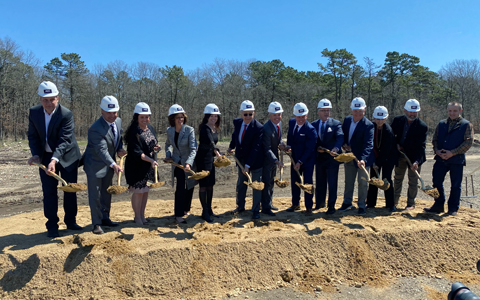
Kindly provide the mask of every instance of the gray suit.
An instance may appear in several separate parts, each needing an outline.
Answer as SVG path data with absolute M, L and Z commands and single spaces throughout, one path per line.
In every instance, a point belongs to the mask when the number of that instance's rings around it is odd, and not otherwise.
M 272 206 L 273 191 L 274 185 L 274 179 L 276 172 L 276 161 L 278 161 L 278 147 L 281 142 L 281 122 L 279 123 L 280 127 L 280 138 L 277 131 L 276 126 L 273 122 L 269 120 L 264 124 L 263 131 L 263 149 L 265 153 L 264 157 L 264 161 L 262 175 L 262 180 L 265 185 L 265 187 L 262 192 L 262 198 L 261 202 L 262 206 L 262 211 L 270 211 Z
M 88 129 L 88 144 L 83 156 L 84 164 L 84 169 L 87 175 L 89 204 L 91 210 L 92 224 L 93 226 L 102 224 L 102 220 L 109 219 L 111 203 L 111 195 L 106 191 L 108 187 L 112 185 L 112 179 L 115 171 L 109 166 L 115 162 L 116 152 L 123 148 L 122 137 L 123 132 L 122 127 L 122 122 L 120 118 L 115 119 L 115 123 L 117 127 L 117 136 L 114 142 L 114 137 L 110 127 L 102 116 Z

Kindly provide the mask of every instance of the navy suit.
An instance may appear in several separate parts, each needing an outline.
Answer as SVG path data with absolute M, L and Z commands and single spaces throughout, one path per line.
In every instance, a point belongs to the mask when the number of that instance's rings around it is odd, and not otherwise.
M 339 163 L 328 153 L 319 153 L 317 150 L 316 155 L 316 188 L 315 192 L 316 204 L 316 209 L 323 207 L 325 207 L 325 203 L 327 191 L 327 182 L 328 184 L 328 192 L 329 196 L 328 201 L 328 207 L 334 208 L 337 196 Z M 341 122 L 332 118 L 328 118 L 325 124 L 322 137 L 321 136 L 321 121 L 320 119 L 313 122 L 312 125 L 317 131 L 317 139 L 316 148 L 321 147 L 331 150 L 334 148 L 341 149 L 344 141 L 344 134 L 341 126 Z
M 277 167 L 276 163 L 278 160 L 278 147 L 281 142 L 281 133 L 282 135 L 281 126 L 281 122 L 279 123 L 280 127 L 280 132 L 277 132 L 277 129 L 273 122 L 269 120 L 264 125 L 263 142 L 264 158 L 262 176 L 262 181 L 264 182 L 265 186 L 262 192 L 262 211 L 270 211 L 272 206 L 273 191 L 274 185 L 274 179 L 276 172 Z
M 294 133 L 296 125 L 296 119 L 291 119 L 289 122 L 289 127 L 287 139 L 287 145 L 291 147 L 293 159 L 294 159 L 295 163 L 301 162 L 302 164 L 299 170 L 299 174 L 303 174 L 305 184 L 313 184 L 313 175 L 315 159 L 315 148 L 317 137 L 317 133 L 314 127 L 307 121 L 303 125 L 297 133 Z M 292 206 L 298 206 L 300 203 L 300 188 L 294 183 L 301 181 L 297 173 L 294 169 L 294 164 L 292 161 L 291 168 L 291 178 L 292 200 Z M 312 209 L 313 205 L 313 194 L 305 193 L 305 205 L 306 209 Z
M 242 165 L 250 167 L 252 181 L 256 181 L 261 182 L 262 169 L 263 163 L 263 149 L 262 145 L 263 133 L 263 126 L 261 123 L 254 119 L 248 124 L 242 142 L 240 142 L 240 133 L 243 122 L 242 118 L 233 119 L 234 129 L 229 147 L 231 149 L 235 149 L 235 155 Z M 242 182 L 249 181 L 238 166 L 238 174 L 236 194 L 236 201 L 238 209 L 244 209 L 247 186 Z M 254 213 L 258 213 L 260 209 L 260 204 L 262 195 L 262 191 L 253 189 L 253 201 L 252 210 Z

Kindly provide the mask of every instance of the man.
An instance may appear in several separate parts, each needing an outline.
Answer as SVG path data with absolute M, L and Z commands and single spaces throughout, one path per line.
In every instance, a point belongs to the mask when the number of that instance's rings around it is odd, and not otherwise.
M 84 169 L 87 176 L 89 204 L 91 211 L 91 215 L 94 234 L 103 234 L 104 232 L 101 226 L 118 226 L 118 223 L 112 222 L 110 218 L 111 199 L 112 195 L 107 192 L 107 188 L 112 185 L 112 180 L 114 173 L 118 174 L 124 170 L 115 161 L 116 154 L 120 157 L 124 156 L 127 152 L 123 150 L 122 135 L 122 120 L 116 116 L 119 109 L 118 100 L 112 96 L 105 96 L 101 101 L 101 117 L 88 129 L 88 143 L 84 155 Z
M 345 211 L 352 208 L 355 179 L 357 179 L 358 185 L 358 215 L 366 215 L 366 200 L 368 189 L 368 182 L 361 178 L 368 176 L 363 169 L 364 167 L 368 173 L 370 168 L 374 161 L 373 145 L 374 131 L 374 124 L 365 117 L 365 111 L 366 105 L 363 98 L 357 97 L 352 100 L 351 105 L 351 116 L 345 117 L 342 127 L 345 136 L 343 149 L 354 154 L 358 161 L 351 161 L 344 164 L 345 172 L 345 186 L 343 203 L 339 211 Z
M 420 103 L 415 99 L 411 99 L 405 102 L 404 111 L 404 115 L 395 117 L 392 122 L 391 126 L 395 137 L 397 150 L 405 153 L 412 164 L 410 167 L 405 156 L 395 150 L 395 155 L 399 156 L 394 171 L 394 207 L 398 205 L 402 189 L 402 183 L 406 172 L 408 169 L 408 182 L 407 203 L 406 210 L 411 210 L 415 208 L 415 199 L 417 195 L 418 189 L 417 185 L 418 179 L 414 171 L 421 172 L 421 166 L 426 160 L 425 150 L 426 146 L 426 141 L 428 128 L 425 122 L 418 118 L 418 113 L 420 110 Z
M 445 195 L 443 183 L 447 172 L 450 172 L 451 187 L 450 194 L 448 201 L 448 215 L 456 216 L 459 208 L 461 191 L 461 186 L 463 175 L 463 168 L 466 164 L 465 154 L 472 145 L 473 141 L 474 133 L 472 124 L 467 120 L 461 117 L 462 105 L 456 101 L 448 104 L 447 110 L 448 114 L 448 118 L 440 121 L 436 128 L 432 141 L 435 154 L 435 163 L 433 167 L 433 186 L 438 189 L 440 196 L 436 198 L 433 206 L 423 210 L 433 213 L 439 213 L 444 212 Z
M 263 149 L 265 153 L 263 164 L 262 180 L 265 186 L 262 192 L 262 213 L 272 216 L 276 215 L 271 211 L 279 208 L 273 207 L 272 203 L 274 183 L 274 179 L 277 167 L 282 169 L 284 164 L 279 161 L 278 149 L 283 150 L 284 146 L 281 139 L 282 133 L 281 124 L 283 109 L 280 103 L 276 102 L 271 102 L 268 108 L 269 121 L 264 124 L 263 141 Z
M 235 153 L 236 157 L 244 167 L 244 173 L 238 165 L 238 176 L 236 190 L 236 203 L 237 207 L 231 212 L 234 214 L 245 211 L 245 201 L 247 186 L 243 182 L 248 180 L 246 174 L 251 173 L 252 181 L 256 181 L 261 182 L 263 159 L 262 141 L 263 137 L 263 124 L 254 119 L 255 113 L 255 109 L 253 104 L 250 100 L 246 100 L 241 103 L 240 111 L 241 117 L 233 120 L 234 130 L 228 150 L 229 153 Z M 260 204 L 262 196 L 262 191 L 253 189 L 252 219 L 259 219 Z
M 318 152 L 316 155 L 316 191 L 315 195 L 316 201 L 315 210 L 326 206 L 327 182 L 328 184 L 328 208 L 326 214 L 334 214 L 337 195 L 339 163 L 334 158 L 341 148 L 344 141 L 344 134 L 341 126 L 341 122 L 330 117 L 332 106 L 331 102 L 327 99 L 323 99 L 318 102 L 317 108 L 317 112 L 319 119 L 313 122 L 312 126 L 316 129 L 318 134 L 316 147 Z M 322 148 L 330 150 L 330 154 L 325 151 Z
M 43 193 L 43 198 L 44 214 L 47 219 L 46 225 L 48 236 L 52 238 L 59 237 L 58 224 L 59 219 L 57 215 L 58 207 L 58 198 L 57 189 L 58 181 L 50 174 L 55 173 L 60 173 L 64 180 L 70 183 L 76 183 L 78 174 L 77 171 L 80 158 L 81 157 L 74 133 L 74 124 L 73 115 L 71 111 L 59 104 L 58 90 L 55 84 L 49 81 L 44 81 L 39 85 L 38 90 L 41 104 L 31 107 L 29 113 L 29 122 L 28 135 L 29 145 L 32 156 L 28 161 L 31 166 L 33 162 L 44 164 L 47 168 L 47 172 L 39 170 Z M 83 228 L 76 224 L 77 206 L 77 202 L 76 193 L 64 192 L 64 209 L 65 213 L 64 220 L 68 230 L 80 230 Z
M 294 182 L 302 182 L 297 173 L 297 170 L 303 176 L 304 184 L 313 184 L 313 175 L 315 156 L 315 149 L 317 133 L 314 127 L 307 121 L 308 115 L 308 107 L 302 102 L 295 104 L 293 113 L 296 117 L 289 121 L 289 129 L 287 139 L 287 151 L 291 151 L 294 162 L 292 160 L 291 169 L 292 206 L 285 211 L 292 212 L 300 210 L 300 189 Z M 313 194 L 305 192 L 304 197 L 305 205 L 306 209 L 305 214 L 307 217 L 313 215 Z

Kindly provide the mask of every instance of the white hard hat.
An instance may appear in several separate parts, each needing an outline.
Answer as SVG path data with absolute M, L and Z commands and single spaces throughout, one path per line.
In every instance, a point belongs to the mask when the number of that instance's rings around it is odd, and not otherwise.
M 325 98 L 326 99 L 323 99 L 318 102 L 317 109 L 324 108 L 332 108 L 332 104 L 331 104 L 330 100 L 329 100 Z
M 140 102 L 135 106 L 134 113 L 144 115 L 151 115 L 151 111 L 149 105 L 144 102 Z
M 418 100 L 414 99 L 408 99 L 405 104 L 404 109 L 410 112 L 419 112 L 420 110 L 420 104 Z
M 245 100 L 241 103 L 240 110 L 241 111 L 254 111 L 255 109 L 253 103 L 249 100 Z
M 351 102 L 351 109 L 364 109 L 366 108 L 366 104 L 364 99 L 360 97 L 355 97 Z
M 105 96 L 101 101 L 101 106 L 100 104 L 101 109 L 107 112 L 115 112 L 119 111 L 119 107 L 118 100 L 113 96 Z
M 181 113 L 185 113 L 184 109 L 179 105 L 177 104 L 172 105 L 169 109 L 169 113 L 168 116 L 175 114 Z
M 272 102 L 269 104 L 268 111 L 270 113 L 283 113 L 283 109 L 280 103 L 278 102 Z
M 44 81 L 39 85 L 38 90 L 38 95 L 42 97 L 54 97 L 58 95 L 59 93 L 57 88 L 55 84 L 49 81 Z
M 218 106 L 212 103 L 208 104 L 207 104 L 204 110 L 204 114 L 212 114 L 219 115 L 221 114 L 219 110 Z
M 388 116 L 388 111 L 386 107 L 382 106 L 379 106 L 374 109 L 373 118 L 378 119 L 386 119 Z
M 296 104 L 295 104 L 294 108 L 293 113 L 295 116 L 303 116 L 308 114 L 308 110 L 307 105 L 301 102 Z

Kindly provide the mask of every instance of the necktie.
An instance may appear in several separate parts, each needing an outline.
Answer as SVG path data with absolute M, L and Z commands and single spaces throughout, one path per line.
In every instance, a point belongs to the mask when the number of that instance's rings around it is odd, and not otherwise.
M 325 127 L 325 123 L 327 122 L 322 122 L 321 133 L 321 139 L 323 139 L 324 135 Z
M 243 138 L 244 138 L 247 127 L 247 124 L 245 124 L 244 127 L 244 129 L 242 133 L 241 139 L 241 143 L 243 143 Z
M 280 128 L 279 124 L 277 124 L 278 136 L 279 140 L 281 137 Z
M 113 134 L 114 140 L 114 144 L 116 147 L 116 143 L 117 141 L 115 127 L 114 123 L 110 124 L 110 126 Z
M 294 134 L 295 136 L 298 132 L 298 128 L 299 129 L 298 125 L 296 125 L 294 130 Z

